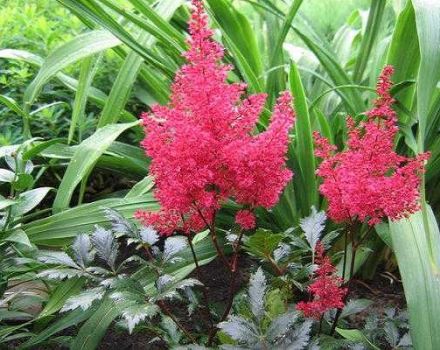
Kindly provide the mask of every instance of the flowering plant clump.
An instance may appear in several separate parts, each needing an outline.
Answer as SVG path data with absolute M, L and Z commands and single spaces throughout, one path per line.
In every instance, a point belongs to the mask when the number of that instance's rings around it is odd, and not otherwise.
M 334 308 L 341 309 L 344 307 L 344 299 L 347 293 L 347 288 L 341 287 L 343 283 L 343 279 L 335 275 L 336 269 L 332 264 L 328 256 L 325 255 L 324 248 L 322 244 L 319 241 L 316 247 L 316 263 L 318 267 L 316 271 L 316 280 L 308 287 L 308 291 L 313 295 L 313 300 L 306 302 L 302 301 L 297 304 L 296 309 L 303 312 L 304 316 L 318 319 L 326 312 Z
M 155 178 L 156 185 L 155 196 L 161 205 L 161 211 L 152 213 L 140 210 L 135 216 L 147 225 L 153 225 L 164 235 L 169 235 L 176 231 L 187 233 L 201 230 L 213 223 L 215 215 L 224 201 L 231 197 L 245 208 L 237 214 L 236 221 L 244 230 L 255 227 L 254 207 L 261 206 L 267 208 L 275 205 L 284 187 L 293 175 L 285 164 L 289 138 L 288 133 L 294 122 L 294 114 L 291 95 L 286 91 L 280 96 L 274 109 L 271 123 L 267 130 L 256 135 L 251 134 L 267 99 L 265 94 L 255 94 L 243 99 L 246 87 L 243 83 L 228 84 L 227 75 L 233 68 L 221 62 L 224 55 L 224 48 L 212 39 L 213 32 L 208 27 L 207 16 L 200 0 L 192 0 L 194 8 L 190 23 L 189 49 L 184 55 L 188 62 L 178 71 L 173 84 L 170 104 L 163 106 L 155 105 L 151 112 L 142 115 L 146 136 L 142 143 L 147 155 L 152 159 L 150 169 Z
M 392 66 L 386 66 L 382 72 L 377 85 L 378 98 L 373 109 L 366 113 L 367 120 L 356 126 L 354 120 L 349 117 L 347 121 L 348 129 L 348 141 L 346 150 L 338 152 L 335 146 L 315 132 L 316 155 L 324 159 L 316 173 L 324 180 L 319 190 L 329 202 L 328 214 L 330 218 L 337 222 L 350 221 L 357 219 L 362 222 L 367 220 L 370 225 L 378 224 L 385 216 L 394 219 L 399 219 L 419 210 L 419 199 L 420 175 L 424 170 L 424 163 L 429 157 L 428 153 L 421 154 L 414 158 L 410 158 L 399 155 L 393 149 L 395 136 L 398 131 L 396 114 L 391 107 L 394 101 L 390 94 L 392 83 L 390 79 L 393 72 Z

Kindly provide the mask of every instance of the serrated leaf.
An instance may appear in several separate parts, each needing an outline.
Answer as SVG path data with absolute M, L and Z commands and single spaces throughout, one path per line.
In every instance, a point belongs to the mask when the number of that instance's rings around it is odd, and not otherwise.
M 372 301 L 367 299 L 353 299 L 349 301 L 348 301 L 344 307 L 341 313 L 340 317 L 341 319 L 357 313 L 361 312 L 367 308 L 372 304 Z
M 256 233 L 249 238 L 245 243 L 245 248 L 253 255 L 259 257 L 266 258 L 272 255 L 273 251 L 276 249 L 283 238 L 283 234 L 275 234 L 267 230 L 259 229 Z
M 165 262 L 170 261 L 174 256 L 180 252 L 188 245 L 187 239 L 188 238 L 180 236 L 176 236 L 178 237 L 170 237 L 166 239 L 164 246 L 163 259 Z
M 149 226 L 145 227 L 144 227 L 140 230 L 140 234 L 141 240 L 142 242 L 149 245 L 150 246 L 154 245 L 159 240 L 159 236 L 157 232 L 153 227 Z
M 249 301 L 251 308 L 252 312 L 259 321 L 265 315 L 264 303 L 265 305 L 265 297 L 267 285 L 265 276 L 261 267 L 259 267 L 255 274 L 252 275 L 250 279 L 249 292 Z
M 228 320 L 218 324 L 218 328 L 219 328 L 233 339 L 239 343 L 251 346 L 259 342 L 259 333 L 257 329 L 254 324 L 243 318 L 239 316 L 234 316 L 230 316 Z
M 157 305 L 153 304 L 146 305 L 135 305 L 125 308 L 122 313 L 122 317 L 124 318 L 127 323 L 128 329 L 130 334 L 131 334 L 135 326 L 146 319 L 146 318 L 150 318 L 156 315 L 160 310 Z
M 308 243 L 314 252 L 316 245 L 320 238 L 320 236 L 325 227 L 326 215 L 324 211 L 318 212 L 314 206 L 312 206 L 311 211 L 311 215 L 305 218 L 300 219 L 300 226 L 303 231 Z
M 66 302 L 62 309 L 59 311 L 64 312 L 80 308 L 86 310 L 91 307 L 92 303 L 96 300 L 101 300 L 105 293 L 105 291 L 103 288 L 96 288 L 90 289 L 82 292 L 76 296 L 70 297 Z
M 291 247 L 288 244 L 281 242 L 278 247 L 273 253 L 274 258 L 275 262 L 279 262 L 288 255 L 289 255 L 291 251 Z
M 92 251 L 92 247 L 91 242 L 89 235 L 85 234 L 81 234 L 76 237 L 72 246 L 75 258 L 77 264 L 84 268 L 89 265 L 89 263 L 93 261 L 94 255 Z
M 78 277 L 83 275 L 83 272 L 79 270 L 71 269 L 47 269 L 37 274 L 37 277 L 41 278 L 45 278 L 55 280 L 60 280 L 69 279 L 74 277 Z
M 104 214 L 109 221 L 111 222 L 112 226 L 112 230 L 116 233 L 126 235 L 133 238 L 139 238 L 138 231 L 134 225 L 117 211 L 113 209 L 109 208 L 104 208 Z
M 45 264 L 62 265 L 71 267 L 75 269 L 79 269 L 79 266 L 75 263 L 71 257 L 64 252 L 50 251 L 41 251 L 38 255 L 37 259 Z
M 289 331 L 290 327 L 298 320 L 298 314 L 295 310 L 291 310 L 275 318 L 271 323 L 267 331 L 267 335 L 268 339 L 272 342 L 276 341 Z
M 106 262 L 110 268 L 115 269 L 115 264 L 118 252 L 119 245 L 110 231 L 103 228 L 99 226 L 95 226 L 95 230 L 91 237 L 91 241 L 97 252 L 98 256 Z
M 389 344 L 393 349 L 398 344 L 399 338 L 399 332 L 396 326 L 393 322 L 389 321 L 385 322 L 384 326 L 385 338 Z
M 406 332 L 401 338 L 398 344 L 398 347 L 407 347 L 412 346 L 412 340 L 409 332 Z
M 288 350 L 300 350 L 305 348 L 308 344 L 310 339 L 310 335 L 311 327 L 313 322 L 310 320 L 306 320 L 306 321 L 298 325 L 285 334 L 283 338 L 275 344 L 282 348 Z

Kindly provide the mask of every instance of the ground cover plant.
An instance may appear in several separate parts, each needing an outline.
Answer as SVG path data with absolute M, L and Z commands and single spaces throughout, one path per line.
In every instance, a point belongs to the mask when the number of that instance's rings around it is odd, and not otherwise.
M 60 0 L 34 4 L 6 2 L 5 9 L 13 16 L 1 15 L 1 74 L 0 221 L 0 347 L 7 349 L 108 349 L 116 347 L 139 349 L 432 349 L 440 348 L 440 287 L 438 276 L 440 249 L 438 218 L 439 147 L 440 5 L 429 0 L 332 2 L 334 7 L 343 6 L 330 24 L 323 17 L 323 4 L 314 6 L 312 1 L 184 0 Z M 39 19 L 36 26 L 28 26 L 25 16 Z

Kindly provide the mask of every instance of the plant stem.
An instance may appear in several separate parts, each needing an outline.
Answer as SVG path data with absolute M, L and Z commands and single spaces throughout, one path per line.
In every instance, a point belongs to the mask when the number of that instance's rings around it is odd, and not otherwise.
M 230 267 L 224 253 L 220 247 L 218 243 L 218 241 L 215 228 L 215 218 L 216 214 L 215 212 L 213 216 L 214 218 L 212 224 L 209 224 L 199 208 L 198 208 L 196 204 L 194 204 L 195 207 L 199 215 L 205 224 L 208 228 L 210 233 L 211 239 L 216 250 L 218 258 L 219 257 L 220 258 L 227 269 L 230 270 Z
M 224 321 L 228 315 L 232 307 L 234 296 L 235 284 L 237 276 L 238 268 L 238 259 L 242 238 L 243 238 L 244 230 L 241 230 L 238 238 L 234 246 L 234 252 L 230 266 L 230 270 L 231 276 L 226 307 L 219 321 L 219 323 Z M 213 328 L 212 333 L 211 331 L 208 338 L 207 347 L 211 346 L 215 336 L 219 328 Z
M 163 301 L 162 300 L 158 300 L 160 301 L 157 301 L 158 306 L 160 307 L 163 313 L 164 313 L 171 318 L 176 325 L 185 335 L 192 343 L 197 343 L 196 340 L 189 332 L 179 321 L 170 311 Z
M 209 323 L 209 333 L 214 327 L 212 317 L 210 312 L 208 298 L 207 289 L 205 285 L 203 285 L 202 288 L 203 306 L 206 312 L 207 319 Z M 197 258 L 192 240 L 188 235 L 188 240 L 190 248 L 192 253 L 193 259 L 195 264 L 197 277 L 200 282 L 202 281 L 200 268 L 199 263 Z
M 343 271 L 342 275 L 344 283 L 347 287 L 347 292 L 344 298 L 344 304 L 349 296 L 351 283 L 354 273 L 355 262 L 357 249 L 360 243 L 355 241 L 355 235 L 353 231 L 354 224 L 351 224 L 345 232 L 344 243 L 345 248 L 344 252 Z M 347 281 L 345 281 L 346 266 L 347 258 L 347 252 L 348 244 L 347 239 L 350 234 L 352 251 L 350 264 L 349 277 Z M 339 318 L 342 312 L 342 307 L 341 309 L 337 309 L 337 311 L 331 328 L 330 335 L 334 334 Z

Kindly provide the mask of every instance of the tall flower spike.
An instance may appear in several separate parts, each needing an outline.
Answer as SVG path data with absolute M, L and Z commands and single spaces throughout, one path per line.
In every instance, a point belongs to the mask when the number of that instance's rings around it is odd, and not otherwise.
M 428 153 L 421 154 L 414 158 L 410 158 L 398 155 L 394 150 L 394 139 L 398 131 L 396 114 L 392 108 L 394 101 L 390 94 L 390 89 L 392 85 L 391 78 L 394 69 L 390 66 L 386 66 L 381 73 L 377 86 L 377 98 L 373 109 L 366 113 L 368 119 L 356 126 L 352 117 L 347 119 L 348 134 L 347 149 L 339 152 L 326 139 L 315 133 L 316 156 L 324 158 L 316 173 L 324 180 L 319 190 L 329 202 L 328 213 L 329 217 L 337 222 L 353 220 L 366 221 L 371 225 L 378 223 L 384 218 L 388 217 L 393 220 L 402 218 L 420 209 L 419 198 L 420 176 L 424 170 L 424 163 L 429 157 Z
M 255 226 L 254 207 L 261 206 L 268 208 L 275 205 L 284 187 L 291 178 L 293 173 L 284 165 L 289 140 L 288 133 L 294 122 L 291 95 L 286 92 L 281 95 L 275 107 L 270 126 L 263 133 L 252 135 L 265 103 L 266 94 L 256 94 L 243 99 L 246 87 L 243 83 L 227 83 L 227 77 L 232 67 L 221 62 L 224 54 L 224 48 L 212 39 L 213 32 L 208 26 L 208 18 L 200 0 L 192 0 L 193 10 L 189 27 L 190 37 L 188 41 L 189 49 L 184 55 L 188 62 L 177 72 L 172 88 L 172 94 L 168 106 L 152 106 L 152 113 L 144 113 L 142 117 L 146 135 L 141 144 L 151 161 L 150 170 L 156 181 L 155 196 L 162 208 L 157 212 L 138 211 L 135 216 L 145 224 L 154 226 L 165 236 L 177 231 L 187 233 L 200 230 L 213 223 L 215 214 L 227 199 L 233 199 L 247 209 L 238 212 L 236 222 L 246 230 Z

